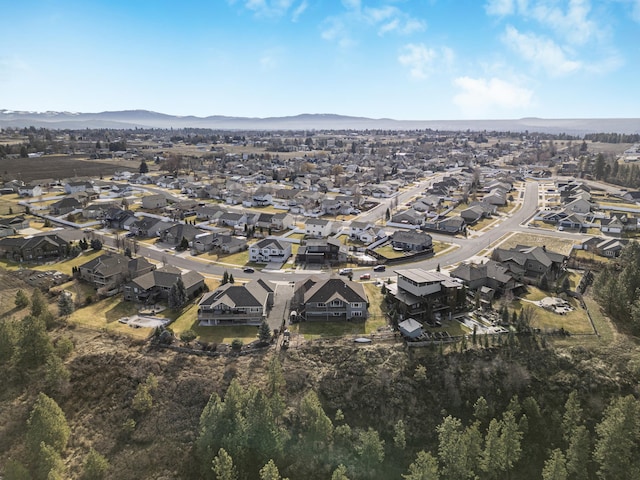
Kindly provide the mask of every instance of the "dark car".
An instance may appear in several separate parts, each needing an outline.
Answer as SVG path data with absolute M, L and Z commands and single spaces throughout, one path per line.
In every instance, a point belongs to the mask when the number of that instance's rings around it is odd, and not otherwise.
M 384 265 L 376 265 L 373 269 L 373 271 L 377 272 L 381 272 L 386 270 L 386 266 Z
M 253 273 L 255 272 L 254 268 L 248 267 L 247 267 L 242 270 L 246 273 Z

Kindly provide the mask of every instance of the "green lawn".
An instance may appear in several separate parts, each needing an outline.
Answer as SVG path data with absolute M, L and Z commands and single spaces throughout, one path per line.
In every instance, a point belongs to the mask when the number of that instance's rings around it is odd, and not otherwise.
M 564 315 L 560 315 L 528 302 L 517 300 L 512 303 L 510 307 L 511 311 L 515 310 L 519 312 L 526 306 L 534 308 L 535 316 L 532 327 L 544 330 L 556 330 L 562 328 L 573 334 L 585 334 L 594 333 L 585 310 L 581 308 L 579 302 L 573 298 L 568 298 L 567 300 L 574 310 Z M 536 288 L 529 287 L 529 293 L 524 297 L 528 300 L 533 301 L 538 301 L 545 297 L 554 295 L 543 292 Z
M 121 318 L 137 314 L 137 305 L 131 302 L 124 302 L 119 294 L 116 296 L 98 301 L 74 311 L 68 319 L 69 322 L 82 326 L 97 330 L 102 330 L 122 334 L 136 338 L 147 338 L 152 332 L 152 328 L 133 328 L 127 325 L 119 323 L 117 320 Z

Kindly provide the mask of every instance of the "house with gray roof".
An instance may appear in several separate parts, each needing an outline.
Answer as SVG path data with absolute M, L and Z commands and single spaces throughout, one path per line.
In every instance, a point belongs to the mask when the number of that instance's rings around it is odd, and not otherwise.
M 176 284 L 180 277 L 184 285 L 189 299 L 193 298 L 205 290 L 204 277 L 199 273 L 195 271 L 188 271 L 184 272 L 178 268 L 170 265 L 166 265 L 162 267 L 154 270 L 132 279 L 124 288 L 124 299 L 130 301 L 134 301 L 142 303 L 151 304 L 161 300 L 167 300 L 172 286 Z
M 119 287 L 124 281 L 147 273 L 155 269 L 154 265 L 150 263 L 143 257 L 132 259 L 120 254 L 112 253 L 106 253 L 83 264 L 78 267 L 78 274 L 81 279 L 93 285 L 95 289 L 104 288 L 110 290 Z
M 265 238 L 253 244 L 249 248 L 249 261 L 259 263 L 268 263 L 272 262 L 283 263 L 291 256 L 291 243 L 289 242 L 273 238 Z
M 417 231 L 396 231 L 391 235 L 390 240 L 394 249 L 400 249 L 404 251 L 425 252 L 433 251 L 432 238 L 429 234 Z
M 332 277 L 328 279 L 321 279 L 317 277 L 309 277 L 308 279 L 296 283 L 292 303 L 298 315 L 309 321 L 333 321 L 366 320 L 368 313 L 368 299 L 363 284 L 351 281 L 341 277 Z
M 551 279 L 555 279 L 564 269 L 567 257 L 561 254 L 547 250 L 546 247 L 517 245 L 516 247 L 509 249 L 505 249 L 497 248 L 493 250 L 492 259 L 507 267 L 513 276 L 520 281 L 526 278 L 533 279 L 537 279 L 546 274 Z
M 273 304 L 274 287 L 270 282 L 260 279 L 242 285 L 229 283 L 222 285 L 212 292 L 205 294 L 199 303 L 197 317 L 200 326 L 237 325 L 260 325 L 266 318 L 269 310 Z

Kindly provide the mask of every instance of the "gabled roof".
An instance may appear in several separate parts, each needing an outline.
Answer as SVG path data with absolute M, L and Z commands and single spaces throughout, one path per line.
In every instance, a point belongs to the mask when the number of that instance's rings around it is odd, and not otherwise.
M 261 279 L 250 282 L 245 285 L 241 285 L 228 283 L 205 295 L 199 303 L 199 305 L 205 305 L 214 308 L 218 305 L 224 305 L 230 308 L 253 307 L 262 307 L 266 305 L 269 294 L 274 291 L 270 283 Z
M 285 250 L 286 248 L 280 240 L 272 238 L 266 238 L 261 240 L 260 240 L 250 247 L 253 248 L 258 248 L 260 249 L 269 247 L 278 249 L 279 250 Z
M 329 279 L 315 283 L 308 288 L 304 293 L 304 303 L 327 303 L 336 300 L 340 300 L 346 303 L 367 302 L 367 297 L 364 288 L 362 284 L 336 277 L 331 277 Z
M 197 272 L 191 271 L 183 272 L 179 269 L 170 265 L 166 265 L 160 268 L 142 275 L 133 279 L 132 282 L 144 290 L 148 290 L 154 287 L 158 287 L 169 288 L 175 284 L 180 276 L 184 284 L 187 289 L 204 280 L 203 276 Z

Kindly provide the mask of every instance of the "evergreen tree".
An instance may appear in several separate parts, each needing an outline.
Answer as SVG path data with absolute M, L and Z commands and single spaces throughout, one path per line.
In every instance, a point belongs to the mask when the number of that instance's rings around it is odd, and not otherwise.
M 37 455 L 35 476 L 37 480 L 62 480 L 66 477 L 64 463 L 58 450 L 52 446 L 41 441 Z
M 139 168 L 139 172 L 140 174 L 144 174 L 148 173 L 149 169 L 149 168 L 145 160 L 143 159 L 140 164 Z
M 19 328 L 19 334 L 17 343 L 18 361 L 19 365 L 26 368 L 34 368 L 44 364 L 52 353 L 53 347 L 49 337 L 46 331 L 46 325 L 42 318 L 29 315 L 22 319 Z
M 178 280 L 174 283 L 170 289 L 168 297 L 168 303 L 170 308 L 179 308 L 183 306 L 187 303 L 188 297 L 185 285 L 181 277 L 178 277 Z
M 330 443 L 333 435 L 333 425 L 330 418 L 326 414 L 315 391 L 311 390 L 303 397 L 298 410 L 298 414 L 301 425 L 306 435 L 312 442 L 327 445 Z
M 394 436 L 393 438 L 395 447 L 400 450 L 404 450 L 406 446 L 406 434 L 404 421 L 401 418 L 394 426 Z
M 596 427 L 597 438 L 593 455 L 594 459 L 599 464 L 598 475 L 601 480 L 630 480 L 639 478 L 640 470 L 640 460 L 637 455 L 640 438 L 640 408 L 638 400 L 629 396 L 614 399 L 607 408 L 600 423 Z
M 67 317 L 73 313 L 74 309 L 74 304 L 71 295 L 64 291 L 58 298 L 58 302 L 59 316 L 62 317 Z
M 21 309 L 27 307 L 29 304 L 29 300 L 27 296 L 23 290 L 19 289 L 16 293 L 15 300 L 15 304 L 17 308 Z
M 64 413 L 53 399 L 42 393 L 40 393 L 31 411 L 30 416 L 27 422 L 26 437 L 26 443 L 29 451 L 37 456 L 40 452 L 40 446 L 42 442 L 53 449 L 60 454 L 66 448 L 70 434 L 70 430 Z
M 39 317 L 45 311 L 47 307 L 45 299 L 43 293 L 38 289 L 34 289 L 31 300 L 31 315 L 35 317 Z
M 16 337 L 16 327 L 13 321 L 4 320 L 0 322 L 0 365 L 8 363 L 12 358 L 14 354 L 17 340 Z
M 289 480 L 282 477 L 281 476 L 278 468 L 272 460 L 268 460 L 270 461 L 262 467 L 259 472 L 260 480 Z
M 264 344 L 268 344 L 271 340 L 271 330 L 267 322 L 263 320 L 259 328 L 258 333 L 258 338 L 260 343 Z
M 230 274 L 229 277 L 229 283 L 234 284 L 235 282 L 233 275 L 234 274 Z
M 542 474 L 543 480 L 567 480 L 568 476 L 566 465 L 565 457 L 560 449 L 553 450 L 549 459 L 545 462 Z
M 380 439 L 379 433 L 374 429 L 370 427 L 366 430 L 360 431 L 358 441 L 357 452 L 360 458 L 361 463 L 365 473 L 374 471 L 374 469 L 382 463 L 384 459 L 384 440 Z
M 331 478 L 331 480 L 349 480 L 348 476 L 347 475 L 347 469 L 344 464 L 340 464 L 333 472 Z
M 237 480 L 238 477 L 237 470 L 230 455 L 222 448 L 220 448 L 215 458 L 214 456 L 212 469 L 215 474 L 215 480 Z
M 109 468 L 109 464 L 107 459 L 93 448 L 91 448 L 84 462 L 83 477 L 82 475 L 83 480 L 101 480 L 105 478 Z
M 228 283 L 229 281 L 229 275 L 228 271 L 225 270 L 222 277 L 221 284 L 222 285 L 224 285 Z
M 21 463 L 17 461 L 13 460 L 9 460 L 6 465 L 4 469 L 4 480 L 32 480 L 31 475 L 26 467 Z
M 416 460 L 409 466 L 409 470 L 407 474 L 403 474 L 402 476 L 404 480 L 438 480 L 439 476 L 437 459 L 429 452 L 421 451 L 417 454 Z
M 45 377 L 45 381 L 50 391 L 60 391 L 65 384 L 70 380 L 70 373 L 59 357 L 55 355 L 50 355 L 46 363 Z
M 90 245 L 93 250 L 98 251 L 102 250 L 103 246 L 103 245 L 102 241 L 96 238 L 97 239 L 93 239 L 90 241 Z

